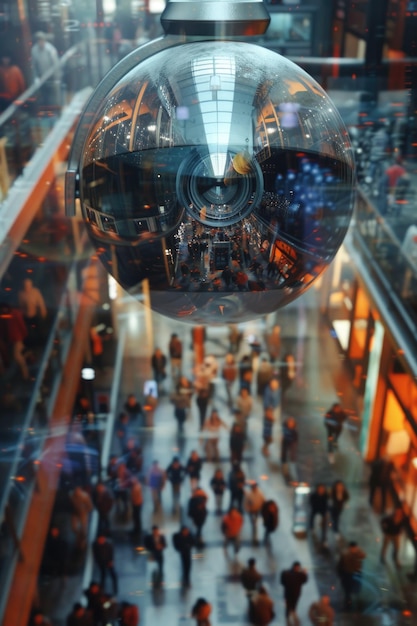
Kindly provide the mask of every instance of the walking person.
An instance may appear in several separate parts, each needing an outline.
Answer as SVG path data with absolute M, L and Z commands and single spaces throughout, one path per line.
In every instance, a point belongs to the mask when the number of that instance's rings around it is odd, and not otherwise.
M 202 529 L 205 523 L 207 516 L 207 502 L 208 498 L 206 492 L 201 487 L 197 487 L 193 492 L 188 504 L 188 515 L 192 520 L 196 528 L 196 542 L 198 546 L 203 546 L 202 533 Z
M 180 555 L 182 570 L 182 583 L 183 587 L 187 588 L 191 587 L 190 575 L 192 562 L 192 550 L 196 543 L 195 538 L 187 526 L 183 525 L 178 532 L 173 534 L 173 544 L 175 549 Z
M 210 481 L 210 485 L 212 489 L 215 496 L 216 508 L 216 515 L 221 514 L 222 508 L 223 495 L 227 487 L 227 485 L 221 468 L 217 468 L 215 471 L 213 476 Z
M 267 544 L 270 542 L 270 535 L 278 528 L 279 522 L 279 508 L 277 504 L 274 500 L 271 499 L 264 501 L 261 512 L 264 528 L 264 543 Z
M 298 432 L 296 420 L 292 417 L 288 417 L 283 424 L 281 446 L 281 460 L 283 472 L 288 479 L 292 476 L 291 475 L 288 469 L 288 463 L 295 464 L 298 442 Z
M 327 433 L 328 449 L 328 457 L 330 463 L 334 463 L 334 453 L 338 448 L 338 440 L 342 432 L 343 425 L 347 418 L 347 416 L 339 402 L 335 402 L 326 413 L 324 417 L 324 422 Z
M 258 545 L 258 540 L 257 529 L 258 519 L 261 513 L 263 505 L 265 501 L 265 497 L 257 482 L 253 482 L 250 487 L 250 488 L 245 491 L 244 500 L 244 509 L 246 513 L 248 513 L 250 519 L 252 530 L 252 541 L 254 545 Z
M 247 563 L 247 567 L 243 568 L 240 575 L 240 580 L 246 592 L 249 602 L 262 581 L 262 574 L 257 570 L 256 565 L 256 559 L 252 557 L 248 559 Z
M 136 476 L 133 476 L 131 480 L 130 497 L 132 508 L 132 518 L 133 522 L 132 537 L 140 543 L 142 538 L 142 513 L 143 497 L 142 486 L 139 480 Z
M 181 375 L 182 369 L 182 363 L 183 347 L 181 341 L 176 333 L 172 333 L 171 336 L 168 347 L 170 359 L 171 373 L 171 377 L 173 386 L 175 386 L 179 380 Z
M 362 567 L 363 561 L 366 557 L 365 551 L 361 549 L 355 541 L 351 541 L 341 554 L 338 562 L 337 569 L 345 595 L 345 608 L 348 610 L 352 608 L 353 596 L 360 594 L 362 583 Z
M 335 613 L 334 609 L 330 606 L 330 597 L 326 595 L 322 595 L 318 601 L 312 603 L 309 608 L 309 617 L 310 621 L 313 626 L 334 626 Z
M 371 465 L 371 470 L 369 478 L 369 503 L 373 508 L 375 497 L 377 492 L 380 492 L 380 509 L 381 513 L 384 513 L 386 509 L 387 499 L 391 482 L 391 477 L 394 470 L 394 465 L 390 458 L 388 456 L 380 458 L 374 460 Z
M 196 450 L 192 450 L 185 466 L 186 472 L 189 477 L 190 481 L 191 491 L 194 491 L 198 484 L 200 480 L 203 462 Z
M 316 516 L 320 516 L 321 540 L 322 544 L 326 545 L 327 518 L 328 506 L 328 494 L 326 486 L 320 482 L 310 494 L 309 502 L 310 506 L 309 529 L 314 532 L 314 524 Z
M 166 377 L 166 371 L 167 359 L 165 355 L 159 347 L 157 347 L 151 357 L 151 366 L 153 371 L 154 379 L 157 384 L 158 392 L 162 394 L 162 384 Z
M 266 407 L 264 410 L 262 435 L 263 439 L 262 454 L 266 457 L 270 455 L 269 447 L 273 440 L 273 429 L 275 420 L 274 411 L 272 407 Z
M 295 561 L 290 569 L 284 570 L 281 574 L 281 583 L 284 588 L 285 612 L 287 623 L 300 624 L 296 611 L 297 605 L 300 597 L 303 585 L 307 582 L 308 578 L 307 571 L 301 567 L 300 562 Z
M 201 431 L 204 425 L 210 400 L 210 389 L 208 381 L 206 386 L 198 387 L 196 390 L 196 404 L 198 409 L 199 417 L 199 425 Z
M 234 404 L 236 409 L 240 411 L 245 427 L 245 431 L 246 431 L 249 418 L 253 409 L 253 398 L 248 388 L 245 387 L 241 388 L 237 397 Z
M 162 582 L 164 577 L 164 551 L 166 547 L 166 541 L 165 536 L 161 533 L 159 527 L 153 524 L 151 533 L 150 533 L 145 536 L 145 547 L 150 553 L 157 566 L 156 574 L 153 574 L 153 579 L 155 586 L 159 586 Z
M 260 585 L 258 589 L 251 598 L 251 610 L 250 608 L 251 622 L 256 626 L 267 626 L 271 623 L 275 616 L 274 606 L 272 598 L 269 595 L 264 585 Z
M 114 498 L 112 493 L 108 487 L 102 482 L 98 482 L 93 491 L 93 503 L 98 513 L 98 532 L 108 533 L 110 529 L 110 519 L 109 517 L 114 504 Z
M 166 480 L 166 476 L 164 470 L 159 466 L 159 462 L 156 460 L 154 460 L 148 472 L 146 481 L 151 490 L 152 497 L 153 503 L 153 508 L 154 512 L 158 511 L 161 507 L 161 495 L 165 485 Z
M 100 586 L 104 591 L 107 574 L 110 574 L 113 585 L 113 594 L 117 596 L 118 588 L 118 582 L 114 564 L 114 547 L 112 541 L 103 533 L 99 533 L 96 539 L 93 543 L 93 555 L 96 563 L 100 571 Z
M 332 526 L 332 531 L 338 539 L 340 536 L 339 528 L 340 518 L 346 503 L 349 499 L 349 493 L 343 481 L 341 480 L 335 480 L 331 487 L 330 496 L 331 501 L 330 510 L 330 514 Z
M 242 461 L 243 453 L 246 441 L 246 432 L 236 420 L 232 425 L 229 438 L 230 455 L 232 463 L 236 462 L 240 463 Z
M 220 417 L 217 409 L 213 408 L 209 416 L 204 423 L 202 431 L 203 430 L 207 437 L 205 443 L 206 460 L 210 462 L 212 461 L 217 462 L 219 461 L 219 451 L 218 447 L 219 437 L 219 432 L 221 428 L 228 429 L 227 425 Z
M 265 389 L 263 395 L 263 406 L 264 410 L 269 407 L 272 407 L 274 417 L 276 421 L 280 422 L 281 418 L 281 387 L 278 378 L 275 377 L 270 380 Z
M 402 532 L 405 526 L 406 518 L 404 511 L 401 507 L 397 507 L 391 514 L 384 516 L 381 520 L 381 529 L 383 533 L 383 539 L 380 558 L 381 563 L 385 563 L 385 557 L 389 544 L 392 544 L 392 554 L 394 562 L 397 568 L 401 567 L 398 557 L 398 553 L 399 549 Z
M 238 370 L 234 355 L 230 353 L 226 354 L 224 364 L 222 370 L 222 377 L 224 381 L 226 390 L 227 399 L 227 403 L 230 410 L 232 410 L 233 406 L 233 391 L 234 385 L 238 375 Z
M 130 419 L 129 421 L 136 421 L 142 418 L 142 407 L 140 403 L 134 393 L 129 393 L 124 404 L 124 410 L 128 415 Z
M 246 477 L 244 472 L 241 467 L 239 461 L 234 461 L 228 477 L 228 484 L 230 492 L 230 508 L 236 506 L 239 511 L 242 512 L 243 508 L 244 489 Z
M 257 394 L 261 399 L 263 396 L 266 388 L 269 383 L 273 377 L 274 373 L 274 368 L 272 364 L 266 357 L 262 357 L 259 363 L 256 376 L 257 386 Z
M 228 544 L 232 543 L 234 548 L 234 552 L 236 555 L 240 548 L 240 534 L 243 524 L 243 517 L 239 510 L 232 506 L 222 519 L 221 528 L 224 538 L 224 549 L 227 550 Z
M 178 512 L 180 507 L 180 493 L 181 485 L 186 475 L 186 468 L 182 465 L 178 456 L 174 456 L 171 462 L 168 466 L 166 470 L 166 478 L 170 481 L 172 488 L 173 513 Z

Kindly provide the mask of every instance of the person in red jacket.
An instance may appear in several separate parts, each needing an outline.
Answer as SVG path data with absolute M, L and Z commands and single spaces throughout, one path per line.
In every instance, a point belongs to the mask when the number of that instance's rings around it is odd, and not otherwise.
M 231 507 L 226 515 L 223 516 L 221 527 L 224 537 L 224 545 L 225 551 L 230 542 L 234 544 L 234 551 L 236 555 L 240 548 L 240 534 L 243 523 L 243 517 L 237 508 Z

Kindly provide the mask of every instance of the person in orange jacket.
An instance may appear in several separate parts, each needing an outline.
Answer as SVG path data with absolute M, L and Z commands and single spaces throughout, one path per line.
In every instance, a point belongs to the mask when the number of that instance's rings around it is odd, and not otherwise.
M 237 553 L 240 548 L 240 534 L 243 523 L 243 517 L 237 508 L 231 507 L 228 512 L 223 516 L 221 527 L 224 537 L 224 545 L 225 551 L 230 542 L 234 544 L 234 552 Z

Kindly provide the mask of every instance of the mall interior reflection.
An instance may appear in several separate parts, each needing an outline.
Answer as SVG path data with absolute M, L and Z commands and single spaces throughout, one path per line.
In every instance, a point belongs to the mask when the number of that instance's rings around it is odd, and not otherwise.
M 347 128 L 355 160 L 355 204 L 350 226 L 352 162 L 304 145 L 281 151 L 283 134 L 315 132 L 321 145 L 328 142 L 320 124 L 312 123 L 308 108 L 263 103 L 251 117 L 259 158 L 248 158 L 242 124 L 231 128 L 237 139 L 232 150 L 227 142 L 208 153 L 188 147 L 193 131 L 179 113 L 173 125 L 168 116 L 168 95 L 157 81 L 132 96 L 133 108 L 122 88 L 93 113 L 113 119 L 101 137 L 125 147 L 134 120 L 140 149 L 117 159 L 101 148 L 92 131 L 80 182 L 83 205 L 75 200 L 76 217 L 66 217 L 65 178 L 71 146 L 86 103 L 104 75 L 139 46 L 163 34 L 158 17 L 164 8 L 153 2 L 19 2 L 19 15 L 12 0 L 2 3 L 0 150 L 0 616 L 4 626 L 64 625 L 76 602 L 87 605 L 86 587 L 101 576 L 92 551 L 98 528 L 96 484 L 104 481 L 115 499 L 110 519 L 117 587 L 108 576 L 97 623 L 113 623 L 124 602 L 139 607 L 141 624 L 193 624 L 192 606 L 203 595 L 212 606 L 211 625 L 250 623 L 240 572 L 253 556 L 275 606 L 274 624 L 285 624 L 285 605 L 280 575 L 298 559 L 309 572 L 298 607 L 301 623 L 308 623 L 310 604 L 327 594 L 336 613 L 335 624 L 412 624 L 416 616 L 417 537 L 417 234 L 416 213 L 417 79 L 415 49 L 416 9 L 414 2 L 266 2 L 271 15 L 271 29 L 246 45 L 259 45 L 259 64 L 274 50 L 300 65 L 326 91 Z M 268 546 L 254 544 L 249 516 L 245 513 L 239 554 L 223 550 L 223 537 L 210 482 L 217 465 L 227 478 L 231 469 L 229 439 L 234 417 L 222 371 L 230 351 L 242 372 L 250 363 L 252 405 L 242 463 L 248 485 L 257 480 L 265 495 L 280 504 L 280 523 Z M 209 496 L 202 545 L 193 550 L 191 589 L 182 587 L 180 561 L 171 540 L 181 523 L 196 529 L 187 507 L 191 493 L 188 478 L 181 487 L 180 510 L 173 510 L 170 485 L 164 488 L 161 509 L 155 511 L 148 476 L 155 459 L 165 470 L 175 454 L 185 464 L 195 448 L 204 460 L 200 483 Z M 111 479 L 111 465 L 125 466 L 118 419 L 129 394 L 134 394 L 142 408 L 129 425 L 137 463 L 131 472 L 143 488 L 141 519 L 144 534 L 156 523 L 166 536 L 164 584 L 154 589 L 154 563 L 143 539 L 133 536 L 133 507 L 121 473 Z M 308 491 L 320 483 L 329 486 L 342 479 L 350 494 L 337 535 L 329 514 L 326 541 L 308 528 Z M 202 364 L 209 355 L 218 363 L 207 413 L 217 408 L 225 426 L 219 433 L 219 460 L 213 463 L 200 430 L 198 392 Z M 351 540 L 365 550 L 360 594 L 347 606 L 336 563 Z M 264 445 L 264 403 L 257 382 L 269 363 L 281 386 L 281 405 L 267 456 Z M 192 401 L 181 432 L 176 417 L 176 362 L 169 358 L 169 343 L 174 333 L 182 342 L 181 373 L 191 381 Z M 396 508 L 404 511 L 397 567 L 388 549 L 381 564 L 382 516 Z M 223 62 L 198 110 L 217 111 L 226 119 L 229 72 Z M 287 417 L 295 417 L 299 434 L 297 456 L 288 479 L 281 457 L 282 428 Z M 323 415 L 337 399 L 347 415 L 337 449 L 329 450 Z M 95 504 L 88 516 L 85 537 L 74 531 L 74 495 L 80 485 Z M 382 458 L 390 468 L 382 492 L 369 503 L 371 471 Z M 156 393 L 151 359 L 158 346 L 167 357 L 166 376 Z M 45 43 L 54 47 L 58 60 L 36 77 L 34 57 L 46 58 Z M 244 375 L 231 387 L 232 405 L 244 406 L 240 391 Z M 246 118 L 244 91 L 236 88 L 236 115 Z M 185 70 L 175 88 L 176 98 L 190 79 Z M 165 58 L 171 87 L 176 55 Z M 167 143 L 163 152 L 152 143 L 157 133 Z M 121 208 L 120 196 L 128 188 L 131 200 Z M 158 92 L 157 118 L 149 115 Z M 302 535 L 294 530 L 301 518 Z

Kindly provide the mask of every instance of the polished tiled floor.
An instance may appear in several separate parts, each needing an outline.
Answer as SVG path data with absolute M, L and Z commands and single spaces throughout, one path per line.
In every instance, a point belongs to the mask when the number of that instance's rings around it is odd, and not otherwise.
M 312 534 L 303 539 L 296 538 L 292 530 L 294 488 L 286 484 L 280 469 L 278 449 L 280 430 L 277 426 L 270 456 L 267 460 L 261 455 L 261 407 L 258 399 L 249 426 L 249 443 L 245 452 L 243 467 L 247 478 L 258 480 L 265 494 L 277 500 L 281 510 L 279 530 L 274 534 L 270 548 L 252 546 L 249 519 L 245 520 L 242 535 L 242 548 L 236 557 L 223 551 L 219 517 L 215 515 L 209 483 L 215 465 L 204 463 L 201 485 L 210 493 L 209 514 L 204 530 L 205 548 L 193 554 L 192 588 L 185 592 L 181 589 L 179 558 L 172 545 L 171 537 L 182 522 L 190 523 L 185 511 L 189 493 L 188 482 L 183 488 L 181 514 L 173 516 L 169 484 L 164 492 L 162 512 L 153 515 L 150 494 L 145 486 L 143 521 L 146 530 L 157 522 L 168 539 L 165 562 L 165 583 L 161 591 L 153 591 L 150 584 L 153 565 L 144 552 L 138 551 L 130 539 L 131 521 L 113 520 L 113 538 L 116 543 L 116 568 L 119 578 L 119 599 L 138 603 L 141 614 L 141 626 L 191 624 L 190 609 L 197 597 L 204 596 L 213 604 L 212 625 L 247 624 L 245 596 L 237 575 L 249 557 L 254 556 L 274 600 L 276 616 L 274 624 L 285 624 L 283 596 L 279 580 L 281 571 L 298 559 L 308 571 L 309 579 L 302 592 L 298 613 L 302 624 L 310 623 L 307 616 L 310 604 L 325 592 L 330 596 L 337 615 L 336 624 L 411 624 L 413 617 L 407 618 L 401 613 L 406 608 L 414 612 L 413 599 L 414 591 L 406 576 L 413 568 L 413 556 L 405 540 L 401 549 L 402 570 L 398 571 L 389 563 L 384 567 L 379 564 L 380 535 L 377 514 L 368 507 L 367 468 L 360 456 L 356 444 L 359 423 L 357 402 L 335 342 L 319 314 L 317 303 L 317 292 L 313 290 L 274 316 L 242 326 L 246 337 L 253 332 L 262 340 L 266 328 L 278 323 L 282 328 L 283 350 L 290 349 L 297 357 L 297 378 L 288 394 L 282 414 L 297 417 L 300 439 L 296 469 L 298 480 L 312 484 L 320 481 L 329 484 L 338 477 L 345 481 L 351 497 L 341 523 L 342 539 L 338 543 L 329 529 L 327 548 L 323 548 Z M 103 388 L 113 389 L 112 402 L 117 414 L 128 393 L 133 392 L 142 398 L 143 382 L 150 374 L 151 337 L 141 305 L 128 300 L 117 316 L 122 338 L 118 344 L 120 370 L 107 367 L 95 384 Z M 138 428 L 144 451 L 144 473 L 155 458 L 165 467 L 177 452 L 184 461 L 193 448 L 201 449 L 195 406 L 186 424 L 184 438 L 178 439 L 172 406 L 166 394 L 161 397 L 156 413 L 153 429 Z M 65 583 L 45 577 L 40 579 L 40 598 L 54 625 L 63 626 L 73 602 L 79 599 L 81 591 L 96 574 L 91 559 L 89 555 Z M 337 552 L 348 540 L 356 540 L 367 552 L 364 568 L 363 589 L 355 611 L 344 613 L 342 592 L 336 573 Z M 338 397 L 351 416 L 340 440 L 340 448 L 334 464 L 330 465 L 326 454 L 323 413 Z M 171 332 L 178 332 L 185 348 L 184 371 L 190 376 L 192 367 L 191 327 L 154 315 L 152 319 L 154 344 L 166 350 Z M 228 327 L 211 327 L 207 329 L 206 353 L 213 354 L 221 361 L 228 348 Z M 231 422 L 222 381 L 216 383 L 215 403 L 224 421 Z M 221 438 L 221 464 L 226 474 L 229 469 L 227 432 Z M 117 442 L 111 440 L 109 451 L 118 453 Z M 244 339 L 239 356 L 249 351 Z M 93 538 L 95 522 L 93 517 L 91 532 Z

